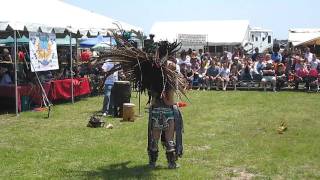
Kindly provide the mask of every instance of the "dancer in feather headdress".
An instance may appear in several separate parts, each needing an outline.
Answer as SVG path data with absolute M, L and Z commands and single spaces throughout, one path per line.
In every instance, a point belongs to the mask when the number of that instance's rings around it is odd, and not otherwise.
M 142 50 L 134 47 L 128 40 L 124 31 L 120 34 L 113 31 L 113 35 L 118 45 L 110 51 L 103 52 L 100 57 L 101 60 L 110 59 L 117 64 L 109 73 L 122 69 L 127 79 L 128 80 L 135 83 L 141 92 L 147 90 L 151 97 L 149 113 L 148 134 L 148 145 L 149 165 L 152 167 L 156 167 L 156 163 L 158 156 L 158 142 L 161 136 L 161 141 L 166 150 L 166 155 L 168 162 L 168 168 L 177 168 L 176 160 L 183 155 L 182 136 L 183 123 L 181 114 L 174 101 L 174 97 L 175 93 L 180 99 L 182 95 L 186 97 L 184 90 L 187 86 L 187 82 L 182 75 L 177 72 L 174 55 L 180 48 L 180 43 L 175 42 L 171 43 L 164 41 L 156 43 L 152 42 Z

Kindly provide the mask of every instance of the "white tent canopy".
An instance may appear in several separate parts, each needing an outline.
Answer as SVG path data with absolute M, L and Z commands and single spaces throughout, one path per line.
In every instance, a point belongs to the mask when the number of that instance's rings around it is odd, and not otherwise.
M 53 30 L 57 33 L 67 30 L 76 33 L 87 34 L 88 32 L 92 35 L 102 34 L 107 32 L 108 29 L 115 29 L 118 27 L 114 24 L 117 23 L 121 25 L 123 29 L 128 30 L 133 29 L 140 32 L 142 29 L 123 22 L 120 22 L 108 17 L 94 13 L 84 9 L 71 5 L 59 0 L 30 0 L 26 1 L 16 0 L 10 0 L 8 1 L 3 1 L 1 5 L 3 7 L 0 12 L 0 30 L 4 31 L 9 28 L 16 30 L 36 31 L 40 28 L 44 32 L 50 32 Z
M 300 29 L 291 29 L 289 30 L 289 34 L 288 41 L 290 42 L 295 46 L 311 41 L 320 37 L 320 28 L 316 28 L 306 29 L 298 28 Z
M 209 45 L 214 45 L 227 44 L 231 45 L 236 44 L 241 44 L 245 43 L 246 39 L 248 38 L 249 28 L 249 20 L 225 20 L 223 21 L 181 21 L 173 22 L 175 21 L 169 22 L 156 22 L 152 27 L 150 33 L 155 34 L 155 40 L 165 40 L 172 41 L 176 40 L 179 34 L 199 34 L 206 35 Z
M 54 32 L 58 34 L 67 32 L 84 35 L 90 34 L 95 36 L 99 34 L 106 35 L 108 30 L 118 28 L 116 23 L 118 23 L 121 28 L 128 31 L 129 30 L 141 31 L 142 29 L 123 22 L 118 22 L 113 19 L 89 11 L 63 2 L 59 0 L 9 0 L 1 2 L 2 8 L 0 12 L 0 27 L 1 35 L 4 34 L 7 36 L 13 35 L 15 40 L 14 45 L 14 59 L 15 69 L 17 66 L 17 42 L 16 44 L 17 35 L 21 37 L 20 31 L 27 32 L 36 32 L 40 31 L 45 32 Z M 17 70 L 15 70 L 15 88 L 16 114 L 18 114 L 18 89 L 17 91 L 18 81 Z M 74 102 L 74 90 L 72 80 L 71 82 L 71 92 L 72 102 Z M 70 57 L 71 61 L 70 72 L 73 68 L 72 54 L 72 46 L 70 46 Z M 44 93 L 41 83 L 39 83 L 40 86 Z M 71 73 L 71 79 L 73 79 L 73 73 Z M 47 99 L 45 93 L 44 94 L 45 99 Z M 70 39 L 70 45 L 71 43 L 71 37 Z

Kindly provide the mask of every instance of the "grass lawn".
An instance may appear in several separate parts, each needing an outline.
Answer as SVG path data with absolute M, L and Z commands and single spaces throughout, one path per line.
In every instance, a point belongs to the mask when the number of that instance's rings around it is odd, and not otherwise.
M 188 106 L 182 109 L 185 127 L 184 140 L 184 157 L 178 161 L 182 168 L 175 170 L 167 170 L 164 149 L 160 150 L 159 159 L 160 167 L 154 170 L 148 169 L 147 164 L 148 160 L 146 150 L 147 136 L 147 115 L 143 105 L 142 116 L 133 123 L 119 122 L 119 119 L 105 118 L 106 121 L 114 125 L 114 129 L 101 128 L 97 129 L 87 128 L 86 125 L 90 115 L 94 112 L 101 109 L 102 96 L 82 99 L 74 104 L 61 104 L 54 106 L 50 119 L 44 118 L 47 112 L 24 112 L 17 118 L 12 115 L 0 115 L 0 179 L 37 179 L 41 178 L 66 179 L 231 179 L 235 178 L 272 179 L 320 179 L 320 95 L 315 93 L 285 92 L 271 93 L 248 91 L 227 92 L 207 91 L 193 91 L 189 93 L 191 102 Z M 281 135 L 277 133 L 277 129 L 282 121 L 288 122 L 288 130 Z M 142 105 L 146 103 L 146 97 L 142 97 Z M 137 98 L 133 97 L 133 102 L 137 105 Z

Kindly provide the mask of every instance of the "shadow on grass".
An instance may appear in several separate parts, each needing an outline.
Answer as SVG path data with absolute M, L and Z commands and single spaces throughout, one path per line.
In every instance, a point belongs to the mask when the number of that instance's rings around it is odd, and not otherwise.
M 126 161 L 128 162 L 116 163 L 118 164 L 113 164 L 103 167 L 98 168 L 97 170 L 91 171 L 86 171 L 81 173 L 83 177 L 84 176 L 89 179 L 95 178 L 110 179 L 136 179 L 134 178 L 141 179 L 150 179 L 152 176 L 151 172 L 154 170 L 147 165 L 130 166 L 128 165 L 132 162 L 130 161 Z

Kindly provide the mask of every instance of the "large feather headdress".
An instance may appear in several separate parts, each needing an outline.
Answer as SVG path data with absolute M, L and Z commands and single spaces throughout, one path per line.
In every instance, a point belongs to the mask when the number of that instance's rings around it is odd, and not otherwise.
M 180 99 L 182 95 L 186 97 L 185 90 L 187 83 L 186 79 L 179 73 L 174 69 L 173 69 L 168 66 L 168 61 L 169 62 L 175 58 L 175 53 L 178 52 L 182 44 L 177 42 L 170 43 L 166 41 L 162 41 L 155 43 L 148 50 L 144 49 L 144 50 L 134 47 L 123 34 L 112 30 L 112 35 L 116 42 L 117 42 L 117 46 L 113 47 L 111 50 L 107 50 L 101 53 L 99 57 L 99 61 L 104 61 L 108 59 L 116 64 L 109 72 L 108 75 L 116 71 L 122 70 L 127 80 L 133 82 L 139 89 L 141 91 L 149 90 L 158 92 L 160 94 L 164 91 L 169 89 L 174 90 Z

